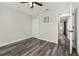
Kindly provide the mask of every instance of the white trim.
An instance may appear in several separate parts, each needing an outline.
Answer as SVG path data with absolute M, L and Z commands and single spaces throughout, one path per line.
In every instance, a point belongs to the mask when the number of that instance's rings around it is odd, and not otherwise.
M 61 14 L 59 17 L 59 18 L 64 17 L 70 16 L 70 13 L 63 13 L 65 14 Z
M 28 38 L 24 38 L 17 40 L 10 42 L 4 44 L 0 44 L 0 47 L 10 44 L 17 42 L 22 40 L 32 38 L 30 37 L 26 37 Z M 35 38 L 36 38 L 47 41 L 52 42 L 57 44 L 59 43 L 55 41 L 51 41 L 44 38 L 34 37 Z
M 72 4 L 70 2 L 70 30 L 72 30 Z M 72 54 L 72 42 L 73 44 L 72 39 L 72 33 L 70 33 L 70 54 Z
M 38 37 L 34 37 L 36 38 L 47 41 L 52 42 L 58 44 L 58 42 L 56 41 L 51 41 L 47 39 Z
M 17 42 L 22 40 L 32 38 L 30 37 L 26 37 L 28 38 L 24 38 L 20 39 L 10 42 L 4 44 L 0 44 L 0 47 L 13 43 Z

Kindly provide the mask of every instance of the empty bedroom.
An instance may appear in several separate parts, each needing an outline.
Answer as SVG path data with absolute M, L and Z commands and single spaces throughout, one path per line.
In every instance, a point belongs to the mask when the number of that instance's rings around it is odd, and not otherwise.
M 77 56 L 78 54 L 75 48 L 74 49 L 73 51 L 72 45 L 73 41 L 72 43 L 71 40 L 69 36 L 68 29 L 69 31 L 68 24 L 69 26 L 69 21 L 68 21 L 70 18 L 70 3 L 68 2 L 0 2 L 0 56 L 74 56 L 72 55 Z

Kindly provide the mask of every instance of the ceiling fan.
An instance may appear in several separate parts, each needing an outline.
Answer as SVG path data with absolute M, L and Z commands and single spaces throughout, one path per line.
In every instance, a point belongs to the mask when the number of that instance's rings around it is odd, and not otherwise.
M 25 3 L 29 3 L 32 9 L 33 8 L 34 8 L 35 5 L 42 6 L 44 5 L 38 2 L 19 2 L 23 4 Z

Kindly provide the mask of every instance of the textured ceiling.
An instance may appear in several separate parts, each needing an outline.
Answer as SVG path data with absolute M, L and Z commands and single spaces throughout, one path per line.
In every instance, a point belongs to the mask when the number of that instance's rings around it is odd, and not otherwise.
M 29 3 L 22 4 L 18 2 L 0 2 L 0 4 L 6 6 L 6 7 L 14 9 L 27 14 L 30 15 L 37 15 L 44 12 L 45 11 L 47 11 L 44 9 L 50 9 L 48 11 L 52 12 L 52 11 L 65 9 L 68 8 L 69 8 L 69 3 L 67 2 L 40 2 L 44 5 L 42 7 L 38 6 L 39 5 L 35 6 L 32 10 L 30 7 Z

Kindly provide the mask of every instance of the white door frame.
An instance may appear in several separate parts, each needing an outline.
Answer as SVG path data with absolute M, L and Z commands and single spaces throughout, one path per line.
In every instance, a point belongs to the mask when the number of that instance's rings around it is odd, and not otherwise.
M 70 30 L 72 30 L 72 13 L 65 13 L 59 16 L 59 21 L 61 17 L 68 17 L 69 15 L 70 19 L 70 23 L 69 21 L 70 26 Z M 70 35 L 70 54 L 72 54 L 72 33 L 68 34 Z

